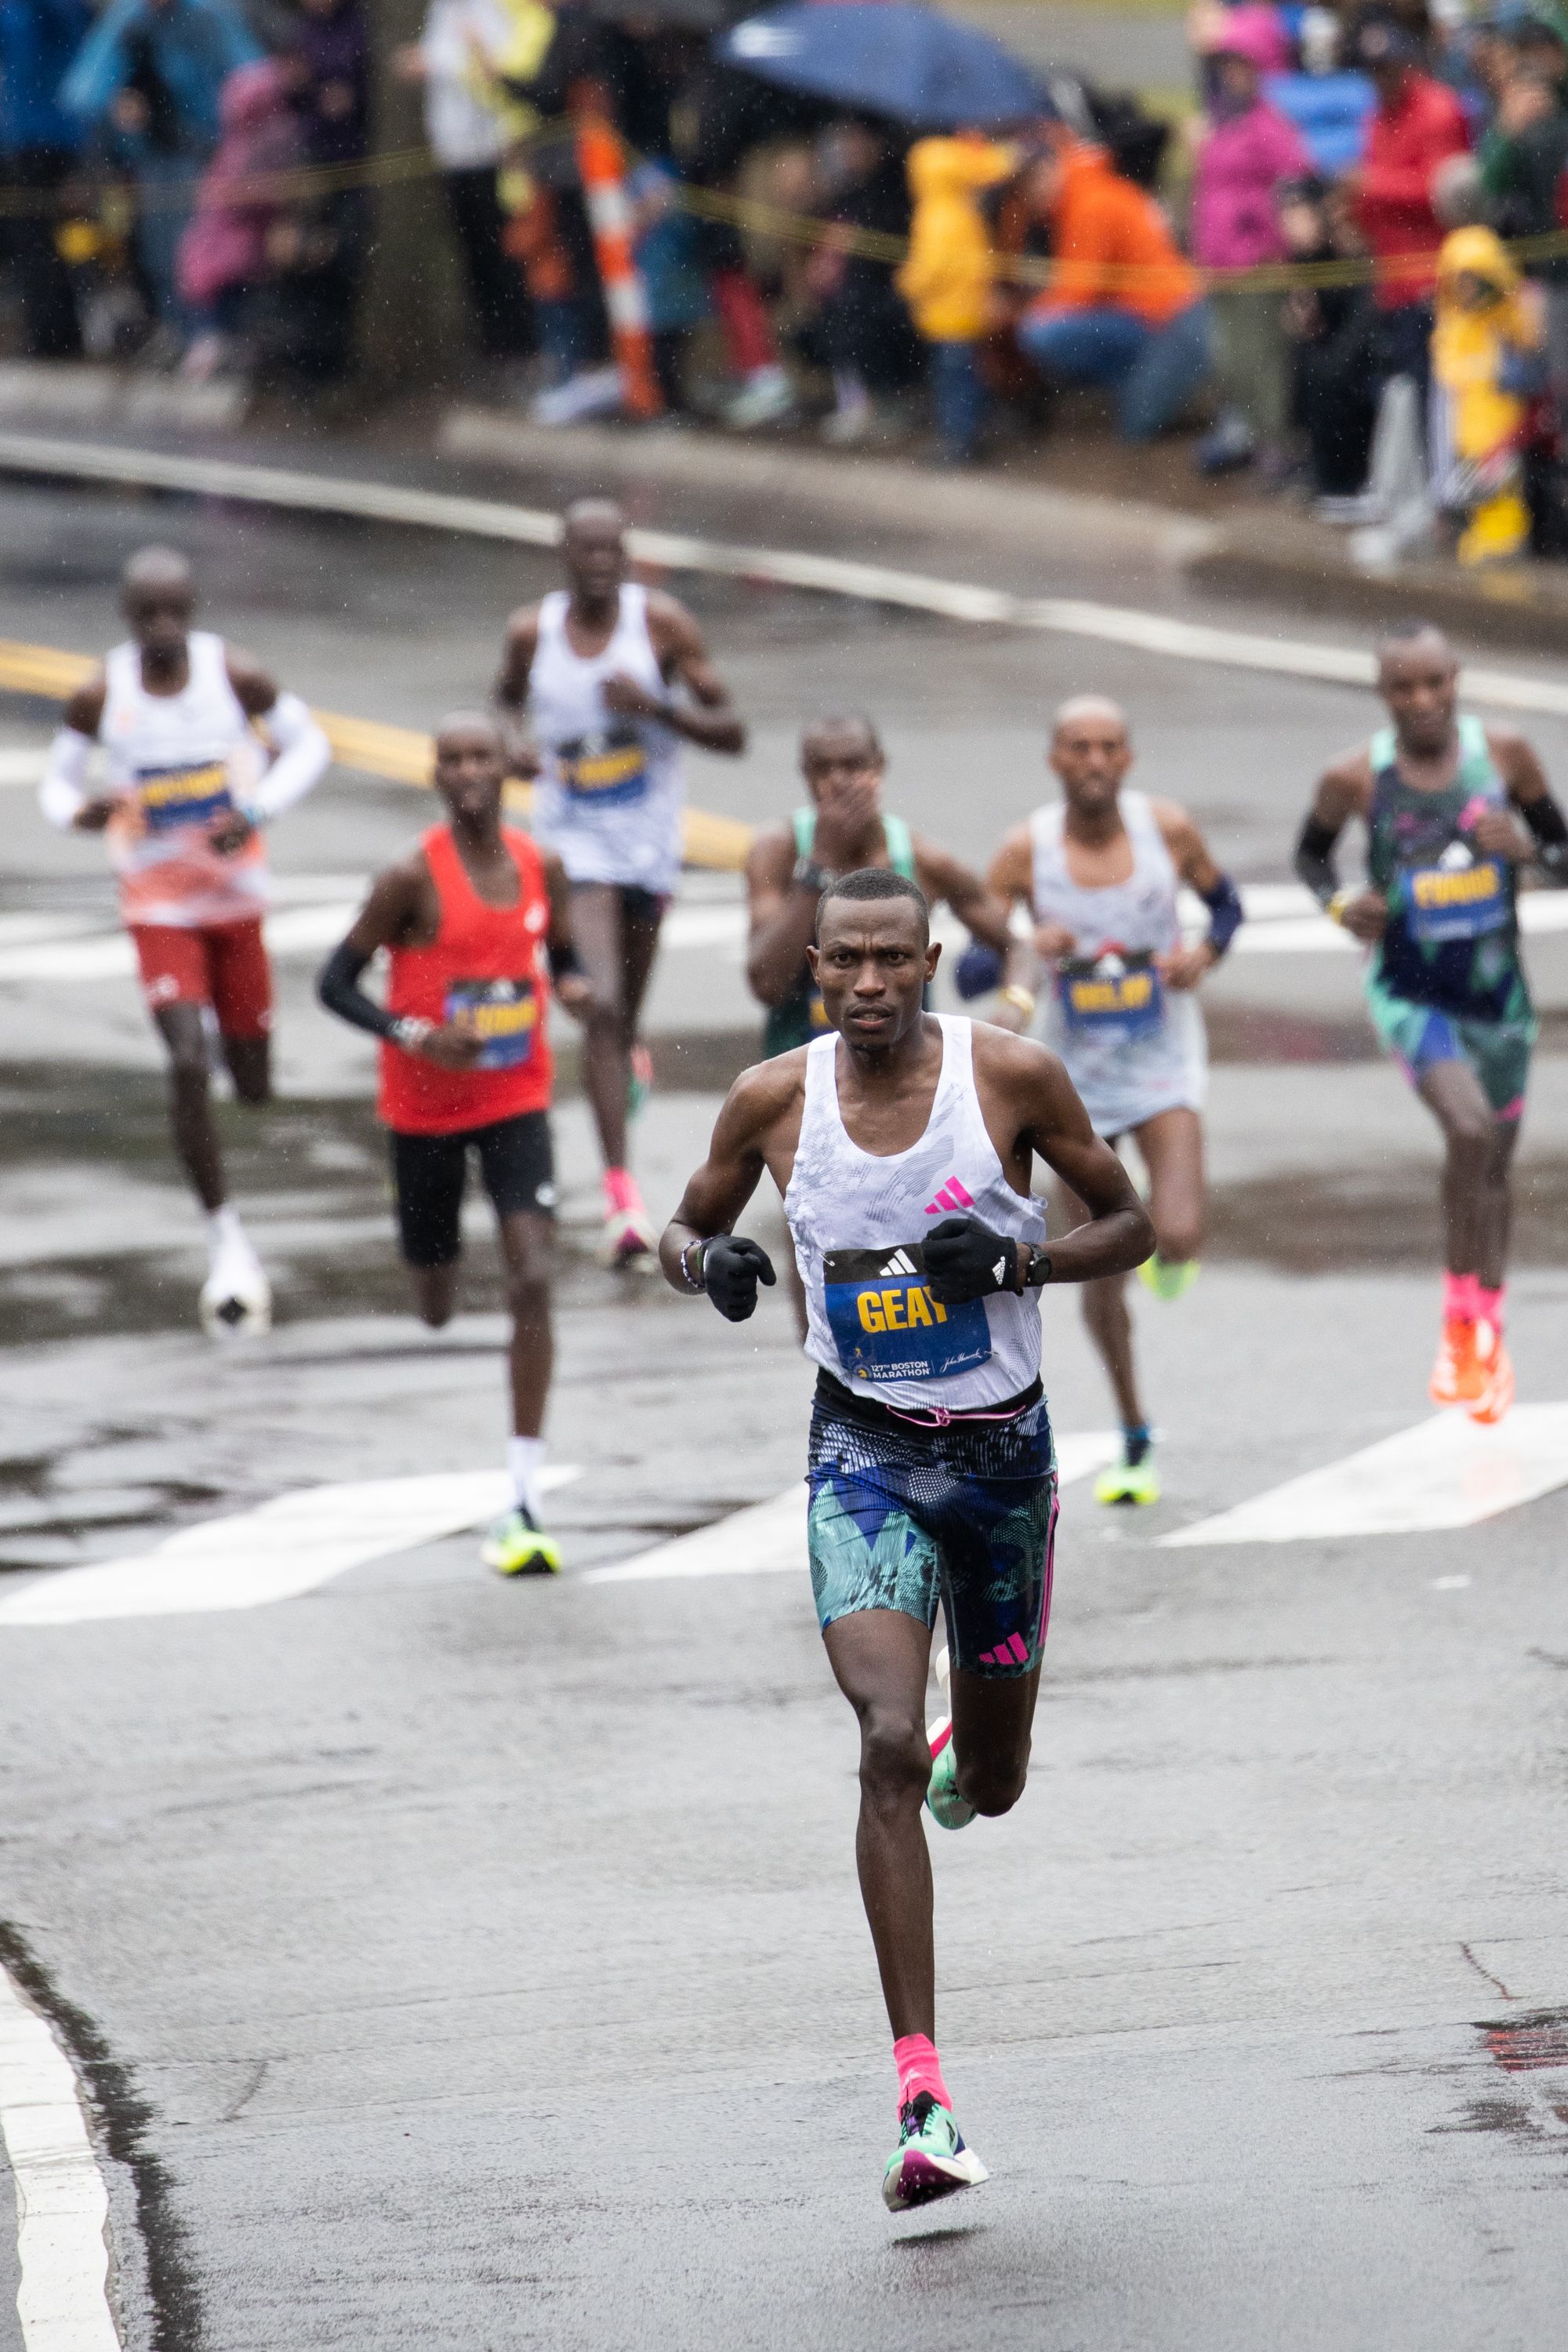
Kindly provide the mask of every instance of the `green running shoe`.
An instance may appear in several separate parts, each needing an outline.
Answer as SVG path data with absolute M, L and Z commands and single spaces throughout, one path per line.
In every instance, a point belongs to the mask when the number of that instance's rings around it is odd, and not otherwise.
M 520 1505 L 498 1517 L 489 1527 L 479 1551 L 482 1562 L 503 1576 L 561 1573 L 562 1560 L 558 1544 L 537 1527 L 529 1512 Z
M 1157 1297 L 1168 1303 L 1184 1296 L 1197 1279 L 1201 1265 L 1201 1260 L 1166 1261 L 1156 1253 L 1138 1267 L 1139 1279 Z
M 990 2177 L 982 2160 L 964 2145 L 952 2114 L 924 2091 L 900 2111 L 900 2144 L 887 2162 L 883 2184 L 883 2200 L 890 2211 L 900 2212 L 986 2180 Z
M 1135 1465 L 1125 1458 L 1100 1473 L 1095 1482 L 1094 1494 L 1096 1502 L 1102 1505 L 1151 1505 L 1160 1501 L 1162 1489 L 1151 1450 Z
M 962 1797 L 958 1790 L 955 1753 L 950 1729 L 944 1727 L 940 1734 L 943 1743 L 934 1757 L 925 1801 L 928 1809 L 941 1826 L 952 1830 L 959 1830 L 975 1819 L 975 1809 Z

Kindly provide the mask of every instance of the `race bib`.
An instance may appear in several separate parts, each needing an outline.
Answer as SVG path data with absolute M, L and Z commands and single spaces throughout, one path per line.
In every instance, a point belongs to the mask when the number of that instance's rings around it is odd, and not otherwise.
M 558 746 L 556 755 L 563 785 L 574 797 L 602 806 L 620 806 L 641 800 L 648 782 L 646 747 L 636 729 L 623 724 Z
M 135 798 L 145 831 L 159 834 L 193 826 L 203 826 L 234 810 L 227 764 L 220 760 L 196 767 L 138 772 Z
M 1502 870 L 1495 859 L 1475 862 L 1460 848 L 1465 862 L 1409 870 L 1400 878 L 1411 930 L 1417 941 L 1435 944 L 1476 938 L 1505 926 L 1510 919 L 1510 905 Z
M 1080 1035 L 1130 1039 L 1149 1034 L 1160 1026 L 1163 1014 L 1161 977 L 1149 961 L 1131 962 L 1114 953 L 1094 959 L 1069 961 L 1058 974 L 1058 993 L 1068 1028 Z
M 479 1036 L 482 1048 L 476 1066 L 483 1071 L 520 1067 L 532 1057 L 541 1008 L 533 980 L 501 980 L 452 982 L 446 996 L 445 1015 L 447 1024 Z
M 934 1300 L 924 1280 L 922 1246 L 910 1244 L 889 1249 L 830 1250 L 824 1256 L 825 1307 L 840 1362 L 850 1378 L 865 1381 L 921 1380 L 947 1378 L 988 1361 L 992 1352 L 991 1334 L 984 1300 L 946 1307 Z

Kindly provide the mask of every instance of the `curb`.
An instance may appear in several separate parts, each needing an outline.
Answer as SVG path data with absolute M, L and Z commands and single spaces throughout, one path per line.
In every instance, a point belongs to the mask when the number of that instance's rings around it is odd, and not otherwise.
M 167 429 L 184 432 L 237 431 L 245 425 L 250 397 L 242 384 L 231 380 L 200 383 L 90 363 L 16 362 L 0 363 L 0 421 L 51 426 L 90 425 L 125 431 Z

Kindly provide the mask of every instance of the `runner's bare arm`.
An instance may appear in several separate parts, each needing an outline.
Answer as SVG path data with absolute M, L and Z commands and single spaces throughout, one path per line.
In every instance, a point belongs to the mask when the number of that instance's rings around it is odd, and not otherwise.
M 1156 1243 L 1152 1224 L 1117 1153 L 1097 1134 L 1060 1059 L 1035 1041 L 975 1030 L 979 1066 L 1017 1110 L 1019 1145 L 1046 1162 L 1088 1208 L 1090 1221 L 1049 1244 L 1050 1283 L 1081 1282 L 1131 1270 L 1152 1254 Z
M 542 861 L 550 907 L 550 921 L 545 940 L 554 992 L 563 1008 L 581 1018 L 591 1009 L 594 1000 L 594 987 L 581 967 L 574 936 L 571 916 L 571 886 L 562 860 L 554 851 L 545 851 Z
M 379 949 L 418 944 L 434 930 L 429 920 L 434 896 L 422 852 L 377 876 L 357 919 L 318 974 L 317 995 L 323 1006 L 352 1025 L 449 1069 L 469 1068 L 480 1051 L 479 1040 L 468 1033 L 426 1021 L 403 1021 L 393 1015 L 359 986 L 363 971 Z
M 1487 735 L 1493 760 L 1523 821 L 1522 825 L 1503 813 L 1488 813 L 1474 827 L 1478 846 L 1518 862 L 1533 860 L 1557 883 L 1568 882 L 1568 825 L 1532 745 L 1514 730 L 1489 727 Z
M 758 835 L 749 850 L 744 869 L 748 905 L 748 983 L 760 1003 L 771 1009 L 786 1002 L 795 985 L 815 932 L 817 892 L 794 881 L 795 856 L 793 834 L 779 826 Z
M 1354 817 L 1367 817 L 1372 792 L 1371 764 L 1364 747 L 1347 752 L 1322 772 L 1299 838 L 1294 861 L 1297 874 L 1312 894 L 1354 936 L 1371 944 L 1380 938 L 1386 921 L 1387 908 L 1381 893 L 1369 889 L 1358 892 L 1341 887 L 1333 854 L 1343 827 Z
M 1166 985 L 1174 991 L 1192 988 L 1222 960 L 1242 919 L 1241 901 L 1234 882 L 1215 863 L 1195 823 L 1184 809 L 1174 803 L 1156 801 L 1151 806 L 1180 879 L 1202 898 L 1209 913 L 1209 935 L 1156 960 Z
M 261 721 L 273 755 L 267 769 L 247 795 L 246 811 L 221 819 L 210 829 L 214 845 L 226 853 L 241 847 L 258 823 L 270 823 L 305 797 L 331 765 L 331 752 L 326 735 L 300 697 L 278 686 L 272 676 L 239 649 L 227 646 L 226 658 L 229 682 L 243 710 L 254 721 Z
M 975 939 L 1006 955 L 1013 945 L 1008 922 L 1010 901 L 992 890 L 977 873 L 946 849 L 922 836 L 916 836 L 913 845 L 920 882 L 929 900 L 945 903 Z
M 75 689 L 66 703 L 61 725 L 52 741 L 38 795 L 40 809 L 47 821 L 59 830 L 101 831 L 114 814 L 121 796 L 111 793 L 89 795 L 86 788 L 87 761 L 100 728 L 106 697 L 106 680 L 101 670 Z
M 539 775 L 541 763 L 527 731 L 526 716 L 532 662 L 537 648 L 539 616 L 537 606 L 517 610 L 508 622 L 503 643 L 502 663 L 491 695 L 506 740 L 510 773 L 526 780 Z
M 1017 1031 L 1027 1027 L 1032 1016 L 1043 953 L 1063 954 L 1071 949 L 1072 938 L 1061 926 L 1051 926 L 1043 932 L 1047 946 L 1041 947 L 1042 931 L 1037 928 L 1033 938 L 1011 939 L 1004 979 L 1005 988 L 1010 992 L 991 1017 L 996 1025 Z M 985 877 L 989 891 L 1010 909 L 1016 904 L 1033 911 L 1034 853 L 1031 828 L 1027 824 L 1017 827 L 1004 839 Z
M 701 631 L 691 614 L 673 597 L 653 593 L 647 600 L 648 636 L 667 683 L 685 687 L 689 702 L 668 698 L 658 704 L 632 679 L 619 677 L 606 681 L 603 691 L 606 706 L 625 716 L 656 717 L 697 746 L 716 753 L 739 756 L 746 749 L 745 730 L 725 685 L 709 658 Z
M 659 1244 L 660 1263 L 670 1286 L 686 1293 L 693 1288 L 681 1265 L 681 1253 L 697 1241 L 729 1233 L 752 1197 L 766 1167 L 769 1141 L 801 1093 L 805 1049 L 798 1049 L 743 1072 L 731 1087 L 715 1125 L 706 1162 L 691 1178 Z

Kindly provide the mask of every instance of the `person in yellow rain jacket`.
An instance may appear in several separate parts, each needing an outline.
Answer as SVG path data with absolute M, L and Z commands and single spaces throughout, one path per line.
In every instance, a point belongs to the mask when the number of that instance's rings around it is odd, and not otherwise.
M 943 453 L 952 462 L 967 463 L 976 455 L 985 398 L 978 363 L 978 342 L 988 328 L 995 256 L 978 198 L 983 192 L 1011 176 L 1017 167 L 1014 151 L 973 134 L 920 140 L 908 153 L 907 174 L 914 205 L 909 254 L 895 280 L 930 355 L 933 406 Z
M 1432 340 L 1434 469 L 1439 502 L 1447 512 L 1466 519 L 1457 551 L 1460 562 L 1475 563 L 1522 554 L 1528 544 L 1530 518 L 1522 494 L 1521 450 L 1531 398 L 1545 385 L 1542 323 L 1517 268 L 1492 230 L 1474 226 L 1452 232 L 1440 247 L 1435 326 Z

